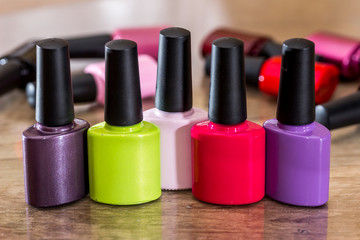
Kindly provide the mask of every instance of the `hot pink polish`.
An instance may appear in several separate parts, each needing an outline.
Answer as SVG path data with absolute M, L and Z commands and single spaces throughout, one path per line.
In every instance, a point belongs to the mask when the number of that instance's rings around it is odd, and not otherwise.
M 156 108 L 151 109 L 144 112 L 144 119 L 157 125 L 160 129 L 161 153 L 161 189 L 172 190 L 190 189 L 192 185 L 191 164 L 191 129 L 193 125 L 207 119 L 207 112 L 200 109 L 192 107 L 192 87 L 191 64 L 190 33 L 188 30 L 180 28 L 167 28 L 160 32 L 159 48 L 158 69 L 155 103 Z
M 247 121 L 245 80 L 244 69 L 244 43 L 238 39 L 225 37 L 215 40 L 212 44 L 212 53 L 211 58 L 212 66 L 209 102 L 209 120 L 194 125 L 191 131 L 192 145 L 192 167 L 193 177 L 192 194 L 199 200 L 215 204 L 232 205 L 249 204 L 259 201 L 264 197 L 265 187 L 265 131 L 259 124 Z
M 158 35 L 161 30 L 166 28 L 170 26 L 156 26 L 154 27 L 131 28 L 125 29 L 119 29 L 115 30 L 112 34 L 112 38 L 115 39 L 126 39 L 131 40 L 136 42 L 138 46 L 138 54 L 147 54 L 152 56 L 157 59 L 158 55 L 158 51 L 159 39 Z

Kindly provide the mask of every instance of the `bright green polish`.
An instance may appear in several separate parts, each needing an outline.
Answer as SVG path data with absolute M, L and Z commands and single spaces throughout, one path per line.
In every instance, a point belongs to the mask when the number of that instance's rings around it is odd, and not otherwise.
M 132 126 L 120 127 L 122 126 L 112 126 L 104 122 L 92 126 L 88 131 L 88 148 L 89 170 L 90 198 L 95 201 L 108 204 L 121 205 L 128 205 L 144 203 L 158 199 L 161 195 L 160 172 L 160 130 L 155 124 L 143 121 Z

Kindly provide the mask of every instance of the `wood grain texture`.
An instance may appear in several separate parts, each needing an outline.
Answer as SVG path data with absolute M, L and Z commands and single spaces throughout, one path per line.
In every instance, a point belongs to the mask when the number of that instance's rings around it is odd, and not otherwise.
M 146 204 L 135 206 L 113 206 L 95 203 L 88 198 L 63 206 L 46 209 L 37 209 L 25 204 L 23 176 L 21 134 L 24 129 L 34 123 L 34 110 L 27 105 L 25 96 L 20 89 L 0 97 L 0 239 L 176 239 L 333 239 L 360 239 L 360 126 L 356 125 L 332 131 L 330 190 L 330 200 L 326 205 L 316 208 L 295 207 L 276 202 L 266 197 L 258 203 L 245 206 L 219 206 L 200 202 L 193 197 L 190 191 L 165 191 L 159 200 Z M 316 29 L 332 29 L 336 32 L 347 33 L 360 39 L 359 25 L 360 17 L 353 14 L 360 6 L 359 1 L 347 1 L 346 5 L 338 1 L 321 1 L 314 3 L 314 8 L 306 8 L 298 3 L 294 5 L 284 5 L 285 1 L 275 1 L 271 7 L 278 14 L 284 12 L 283 16 L 276 16 L 270 12 L 267 1 L 254 1 L 245 5 L 244 1 L 221 1 L 212 0 L 209 5 L 207 14 L 203 8 L 205 1 L 199 1 L 190 6 L 190 1 L 176 1 L 171 4 L 164 1 L 155 1 L 153 6 L 147 5 L 150 11 L 158 8 L 168 10 L 163 15 L 149 19 L 145 13 L 144 19 L 132 19 L 132 25 L 146 21 L 152 24 L 167 22 L 189 28 L 193 33 L 194 105 L 207 110 L 209 78 L 202 76 L 203 63 L 198 53 L 202 39 L 209 30 L 218 25 L 226 25 L 242 29 L 268 33 L 280 40 L 289 37 L 305 35 Z M 248 87 L 247 94 L 248 120 L 262 124 L 266 119 L 274 118 L 276 110 L 276 100 L 259 92 L 254 88 Z M 95 105 L 76 105 L 76 116 L 87 120 L 92 125 L 103 120 L 103 108 Z M 356 91 L 358 82 L 341 83 L 332 99 L 336 99 Z M 132 1 L 119 1 L 125 15 L 130 17 L 124 12 L 134 10 Z M 76 24 L 70 27 L 63 25 L 58 30 L 64 33 L 79 31 Z M 6 44 L 0 47 L 0 53 L 5 52 L 12 43 L 13 38 L 7 40 L 0 36 L 0 40 L 4 40 Z M 154 98 L 144 100 L 144 110 L 154 106 Z M 9 19 L 14 19 L 14 15 L 0 17 L 0 26 Z M 13 36 L 21 36 L 21 29 L 11 28 Z M 37 29 L 34 34 L 45 35 L 48 28 Z M 106 23 L 105 12 L 101 12 L 97 19 Z M 93 2 L 86 5 L 89 11 L 99 6 Z M 72 9 L 74 5 L 64 5 L 60 11 L 66 11 Z M 59 14 L 54 7 L 44 8 L 50 13 Z M 90 23 L 87 31 L 98 30 L 95 22 L 93 29 Z M 185 18 L 178 12 L 187 10 Z M 17 25 L 26 26 L 20 19 Z M 21 19 L 22 13 L 17 13 L 16 18 Z M 303 13 L 295 13 L 297 8 Z M 313 3 L 305 0 L 300 3 Z M 78 18 L 70 14 L 69 18 Z M 339 15 L 334 14 L 339 9 Z M 32 11 L 24 13 L 31 15 Z M 289 11 L 296 15 L 292 17 Z M 259 8 L 261 2 L 263 7 Z

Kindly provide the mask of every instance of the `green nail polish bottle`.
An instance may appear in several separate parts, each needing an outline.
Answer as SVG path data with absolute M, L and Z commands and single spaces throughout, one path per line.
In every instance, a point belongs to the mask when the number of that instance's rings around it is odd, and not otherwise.
M 105 47 L 106 62 L 105 91 L 105 122 L 94 125 L 88 131 L 88 147 L 89 169 L 90 198 L 95 201 L 108 204 L 119 205 L 128 205 L 144 203 L 158 199 L 161 195 L 160 176 L 160 132 L 157 126 L 143 120 L 138 64 L 136 43 L 128 40 L 114 40 L 107 43 Z

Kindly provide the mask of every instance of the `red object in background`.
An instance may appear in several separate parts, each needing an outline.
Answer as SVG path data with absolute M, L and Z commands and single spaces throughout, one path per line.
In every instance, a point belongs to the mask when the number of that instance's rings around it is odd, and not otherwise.
M 339 79 L 339 71 L 336 66 L 331 64 L 325 63 L 315 62 L 315 103 L 320 104 L 326 102 L 330 99 L 338 83 Z M 264 61 L 259 74 L 259 89 L 263 92 L 275 96 L 279 95 L 278 94 L 280 80 L 281 56 L 276 56 Z
M 244 43 L 244 54 L 247 55 L 257 56 L 261 50 L 264 44 L 268 41 L 270 41 L 269 37 L 253 34 L 254 33 L 241 32 L 229 29 L 223 28 L 220 29 L 217 29 L 209 34 L 205 39 L 202 46 L 202 54 L 204 57 L 209 54 L 211 53 L 212 43 L 215 40 L 219 38 L 226 37 L 230 37 L 239 39 L 243 41 Z
M 192 129 L 191 133 L 192 141 L 192 157 L 193 179 L 192 191 L 194 196 L 198 199 L 207 202 L 216 204 L 231 205 L 249 204 L 259 201 L 264 197 L 265 191 L 265 131 L 262 126 L 249 121 L 234 125 L 224 125 L 207 121 L 195 125 Z

